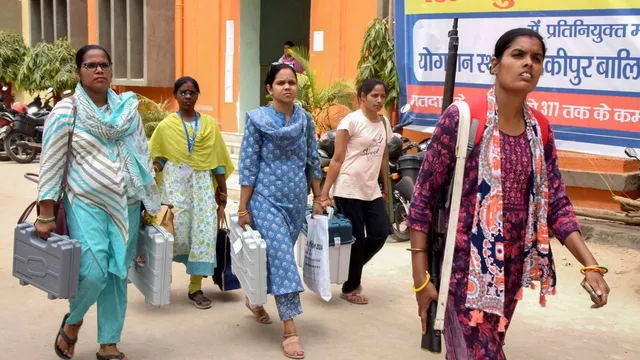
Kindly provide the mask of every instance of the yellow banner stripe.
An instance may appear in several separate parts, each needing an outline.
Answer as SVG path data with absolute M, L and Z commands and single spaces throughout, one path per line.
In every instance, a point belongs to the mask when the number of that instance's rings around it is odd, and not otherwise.
M 600 9 L 604 10 L 617 9 L 640 9 L 640 1 L 636 0 L 405 0 L 405 10 L 406 14 L 432 14 L 455 13 L 474 13 L 503 12 L 531 11 L 582 10 L 596 10 Z

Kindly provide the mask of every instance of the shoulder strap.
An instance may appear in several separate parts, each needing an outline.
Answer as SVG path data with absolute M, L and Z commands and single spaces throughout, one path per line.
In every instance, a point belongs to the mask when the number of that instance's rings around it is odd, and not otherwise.
M 303 133 L 305 137 L 305 149 L 307 149 L 309 140 L 309 135 L 310 137 L 309 131 L 309 127 L 311 122 L 313 121 L 311 117 L 311 114 L 305 110 L 303 110 L 305 113 L 305 119 L 306 119 L 304 127 L 304 131 Z
M 382 122 L 383 122 L 385 131 L 385 149 L 387 145 L 389 140 L 388 139 L 388 135 L 387 122 L 385 116 L 381 114 L 378 115 Z
M 477 146 L 480 142 L 482 138 L 486 122 L 486 115 L 488 108 L 487 99 L 486 94 L 475 96 L 465 100 L 469 106 L 472 122 L 472 127 L 475 120 L 477 125 L 475 132 L 472 128 L 473 133 L 470 133 L 470 141 L 473 141 L 473 146 Z
M 539 111 L 537 109 L 531 108 L 531 110 L 535 117 L 538 123 L 541 130 L 541 134 L 540 135 L 543 140 L 543 146 L 545 146 L 545 148 L 548 143 L 549 137 L 549 122 L 547 118 Z
M 387 205 L 386 205 L 389 218 L 391 223 L 395 223 L 395 216 L 393 208 L 393 203 L 392 192 L 391 185 L 392 187 L 391 178 L 391 173 L 389 165 L 388 142 L 389 142 L 388 135 L 388 123 L 384 115 L 378 114 L 384 126 L 385 138 L 385 142 L 383 150 L 383 156 L 385 160 L 385 164 L 387 172 L 387 183 L 389 187 L 387 197 Z
M 68 140 L 66 157 L 61 185 L 62 192 L 61 190 L 61 198 L 65 192 L 67 188 L 68 180 L 68 175 L 70 164 L 71 150 L 72 152 L 73 135 L 75 131 L 77 115 L 77 109 L 76 104 L 75 97 L 71 97 L 72 104 L 73 108 L 73 123 L 72 128 L 69 134 Z
M 486 116 L 488 108 L 486 94 L 478 95 L 465 100 L 470 107 L 471 119 L 472 119 L 470 137 L 470 147 L 471 149 L 479 144 L 482 139 L 486 122 Z M 548 120 L 542 113 L 535 109 L 531 108 L 532 112 L 539 124 L 541 129 L 541 136 L 543 140 L 543 147 L 548 143 Z M 473 140 L 473 144 L 471 147 L 471 140 Z M 474 122 L 476 127 L 474 130 Z

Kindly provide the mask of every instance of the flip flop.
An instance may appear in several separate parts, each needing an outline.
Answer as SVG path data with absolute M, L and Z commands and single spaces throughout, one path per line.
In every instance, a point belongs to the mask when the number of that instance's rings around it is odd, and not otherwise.
M 300 342 L 300 338 L 295 334 L 284 335 L 284 339 L 282 342 L 282 346 L 284 355 L 288 358 L 293 359 L 304 359 L 305 357 L 304 350 L 303 350 Z M 301 355 L 296 355 L 289 353 L 286 352 L 285 348 L 287 345 L 296 344 L 296 343 L 300 345 L 301 350 L 297 351 L 294 352 L 297 353 L 301 352 L 303 354 Z
M 188 298 L 193 302 L 195 307 L 199 309 L 208 309 L 212 307 L 212 301 L 204 295 L 202 291 L 200 290 L 199 290 L 192 294 L 188 294 Z M 195 300 L 198 294 L 202 296 L 197 300 Z M 204 305 L 207 301 L 209 305 Z
M 340 298 L 347 301 L 350 303 L 358 305 L 367 305 L 368 303 L 368 299 L 363 295 L 359 293 L 353 293 L 348 294 L 342 293 L 341 292 Z
M 125 354 L 121 352 L 118 354 L 101 355 L 98 353 L 96 353 L 96 356 L 97 360 L 121 360 L 125 358 Z
M 59 358 L 69 360 L 72 358 L 66 355 L 65 355 L 63 351 L 57 345 L 60 336 L 66 342 L 69 347 L 76 345 L 78 339 L 71 339 L 64 331 L 64 327 L 66 322 L 70 315 L 68 312 L 64 317 L 58 333 L 56 335 L 54 343 L 54 347 L 55 351 Z
M 247 300 L 245 303 L 246 306 L 253 314 L 255 321 L 261 324 L 271 324 L 272 322 L 269 315 L 266 311 L 261 315 L 259 313 L 265 309 L 262 307 L 257 307 L 262 309 L 254 310 L 251 306 Z

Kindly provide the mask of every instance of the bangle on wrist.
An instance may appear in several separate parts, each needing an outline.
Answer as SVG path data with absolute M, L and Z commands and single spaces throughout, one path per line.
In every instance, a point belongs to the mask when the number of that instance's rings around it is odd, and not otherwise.
M 44 217 L 38 216 L 36 219 L 37 222 L 44 223 L 51 223 L 55 221 L 56 219 L 56 217 Z
M 429 272 L 426 272 L 426 279 L 424 283 L 418 288 L 415 287 L 415 285 L 412 285 L 412 291 L 416 293 L 418 293 L 424 290 L 427 286 L 430 280 L 430 276 Z
M 598 265 L 592 265 L 590 266 L 586 266 L 581 268 L 580 272 L 584 275 L 587 273 L 585 272 L 593 271 L 598 272 L 602 275 L 604 276 L 607 272 L 608 274 L 608 268 Z
M 242 217 L 247 215 L 249 214 L 248 210 L 238 210 L 237 215 L 239 216 L 237 217 Z

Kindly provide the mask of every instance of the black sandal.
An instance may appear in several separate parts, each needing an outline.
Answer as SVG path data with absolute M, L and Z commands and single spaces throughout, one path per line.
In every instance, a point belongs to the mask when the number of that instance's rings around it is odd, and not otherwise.
M 101 355 L 98 353 L 96 353 L 97 360 L 120 360 L 124 359 L 125 355 L 125 354 L 121 352 L 117 355 L 113 354 L 107 355 Z
M 98 352 L 96 355 L 97 360 L 121 360 L 125 358 L 125 354 L 121 352 L 118 355 L 114 354 L 102 355 Z M 103 350 L 103 347 L 108 346 L 114 346 L 117 344 L 108 344 L 102 346 L 101 350 Z
M 54 344 L 54 348 L 56 353 L 61 359 L 70 360 L 71 358 L 64 354 L 64 352 L 57 345 L 59 337 L 61 337 L 69 347 L 76 345 L 78 339 L 72 339 L 65 333 L 64 329 L 66 322 L 70 315 L 68 312 L 64 317 L 58 333 L 56 335 Z
M 188 294 L 188 298 L 193 302 L 195 307 L 199 309 L 208 309 L 212 307 L 212 301 L 204 295 L 204 293 L 200 290 L 199 290 L 192 294 Z M 201 296 L 199 300 L 195 300 L 195 298 L 199 295 Z M 209 302 L 208 306 L 202 304 L 207 302 Z

